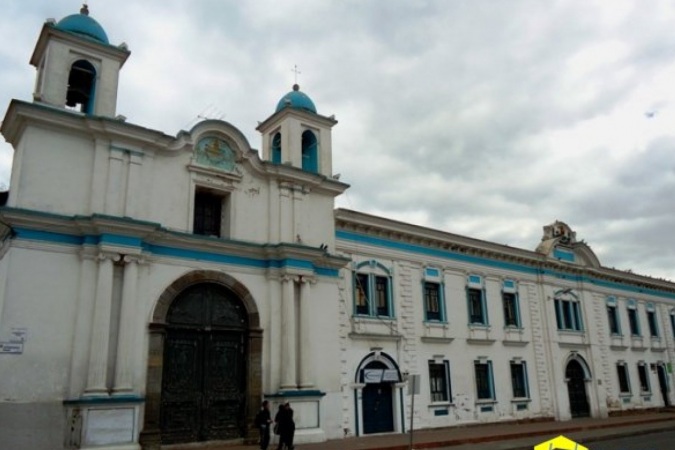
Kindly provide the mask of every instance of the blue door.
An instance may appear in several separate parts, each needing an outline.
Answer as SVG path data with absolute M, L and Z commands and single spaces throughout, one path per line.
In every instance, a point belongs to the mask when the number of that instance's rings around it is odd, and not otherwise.
M 394 431 L 393 410 L 393 392 L 391 383 L 380 382 L 378 383 L 367 383 L 363 389 L 362 394 L 363 432 L 365 434 L 381 433 Z M 373 361 L 364 368 L 364 370 L 373 369 L 378 369 L 382 370 L 387 367 L 380 362 Z

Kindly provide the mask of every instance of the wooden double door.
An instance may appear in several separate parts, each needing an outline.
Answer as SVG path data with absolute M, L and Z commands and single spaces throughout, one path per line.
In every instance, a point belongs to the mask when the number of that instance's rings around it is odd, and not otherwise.
M 169 311 L 165 338 L 160 417 L 161 439 L 165 444 L 234 439 L 243 436 L 245 416 L 246 382 L 246 315 L 240 302 L 226 288 L 216 285 L 201 285 L 185 292 L 174 303 Z

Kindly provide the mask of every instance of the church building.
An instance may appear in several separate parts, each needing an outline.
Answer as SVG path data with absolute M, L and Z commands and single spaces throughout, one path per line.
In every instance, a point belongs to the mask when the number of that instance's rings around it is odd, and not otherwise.
M 311 98 L 294 85 L 259 124 L 260 152 L 251 146 L 240 130 L 222 120 L 203 120 L 187 131 L 169 134 L 127 122 L 116 110 L 119 77 L 131 53 L 125 44 L 115 45 L 84 5 L 79 13 L 44 23 L 29 63 L 37 69 L 31 101 L 13 100 L 7 110 L 0 131 L 15 151 L 9 189 L 0 206 L 0 440 L 7 448 L 56 449 L 160 449 L 173 444 L 254 443 L 258 436 L 252 421 L 263 399 L 275 407 L 289 401 L 294 411 L 297 444 L 381 433 L 403 433 L 415 429 L 522 420 L 566 420 L 666 407 L 674 402 L 672 364 L 675 357 L 675 283 L 604 267 L 588 245 L 560 220 L 544 227 L 542 241 L 535 250 L 520 249 L 335 207 L 335 199 L 350 187 L 333 175 L 331 136 L 336 117 L 321 114 Z

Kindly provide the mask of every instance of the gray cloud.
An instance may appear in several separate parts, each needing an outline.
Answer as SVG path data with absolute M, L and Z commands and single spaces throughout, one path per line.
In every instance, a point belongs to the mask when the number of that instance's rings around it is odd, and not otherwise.
M 199 114 L 224 118 L 241 129 L 255 149 L 260 146 L 255 124 L 269 115 L 293 82 L 292 66 L 300 66 L 299 82 L 323 115 L 335 114 L 340 122 L 334 130 L 334 166 L 352 186 L 339 205 L 533 250 L 540 238 L 542 226 L 556 219 L 567 221 L 592 246 L 604 264 L 673 279 L 675 252 L 666 245 L 675 220 L 673 200 L 675 137 L 665 124 L 675 118 L 670 111 L 675 92 L 668 81 L 675 75 L 674 4 L 656 0 L 646 9 L 640 1 L 518 0 L 506 2 L 448 1 L 347 1 L 273 0 L 189 2 L 170 0 L 155 4 L 121 0 L 117 2 L 89 2 L 92 15 L 105 27 L 113 43 L 126 41 L 133 52 L 122 73 L 118 110 L 133 122 L 172 134 L 195 123 Z M 0 26 L 13 39 L 0 42 L 0 103 L 7 105 L 11 97 L 30 99 L 34 70 L 27 63 L 43 20 L 76 12 L 69 1 L 8 0 Z M 0 180 L 8 180 L 11 151 L 0 146 Z

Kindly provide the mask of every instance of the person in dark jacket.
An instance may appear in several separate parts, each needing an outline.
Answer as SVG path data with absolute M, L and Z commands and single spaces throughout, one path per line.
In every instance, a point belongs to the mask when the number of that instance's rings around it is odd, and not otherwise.
M 293 441 L 294 441 L 295 425 L 293 418 L 293 411 L 291 408 L 289 403 L 285 403 L 284 405 L 280 405 L 279 409 L 275 417 L 276 426 L 280 437 L 278 447 L 277 445 L 277 450 L 285 449 L 290 450 L 294 450 Z
M 262 402 L 261 408 L 255 418 L 255 426 L 259 429 L 260 435 L 260 450 L 267 450 L 270 442 L 270 426 L 272 422 L 271 418 L 271 414 L 269 408 L 269 404 L 267 400 Z

